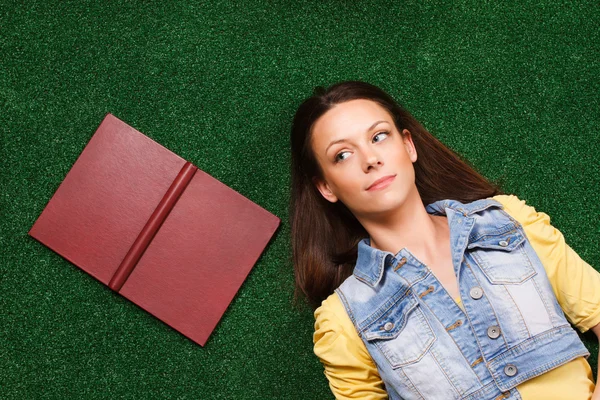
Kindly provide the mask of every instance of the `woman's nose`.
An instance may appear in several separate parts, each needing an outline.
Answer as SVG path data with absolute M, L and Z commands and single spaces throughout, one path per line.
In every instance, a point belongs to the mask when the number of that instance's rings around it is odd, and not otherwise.
M 370 152 L 365 154 L 365 170 L 368 170 L 377 166 L 381 166 L 382 162 L 378 154 L 374 152 Z

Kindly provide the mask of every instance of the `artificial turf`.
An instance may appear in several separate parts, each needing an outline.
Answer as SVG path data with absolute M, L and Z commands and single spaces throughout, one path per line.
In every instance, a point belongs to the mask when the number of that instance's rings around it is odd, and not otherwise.
M 599 144 L 600 102 L 600 8 L 597 2 L 367 1 L 138 1 L 4 1 L 0 10 L 0 133 L 1 137 L 0 246 L 0 397 L 11 399 L 47 398 L 124 399 L 317 399 L 332 398 L 321 365 L 312 352 L 313 317 L 310 308 L 294 305 L 288 212 L 289 191 L 289 129 L 295 109 L 314 87 L 352 79 L 364 80 L 384 88 L 418 118 L 436 136 L 467 159 L 486 176 L 553 218 L 552 223 L 563 232 L 569 244 L 595 268 L 600 268 L 600 148 Z M 282 226 L 230 306 L 204 349 L 104 286 L 26 234 L 106 114 L 110 112 L 283 219 Z M 583 337 L 592 354 L 590 361 L 595 373 L 598 348 L 595 336 L 587 334 Z

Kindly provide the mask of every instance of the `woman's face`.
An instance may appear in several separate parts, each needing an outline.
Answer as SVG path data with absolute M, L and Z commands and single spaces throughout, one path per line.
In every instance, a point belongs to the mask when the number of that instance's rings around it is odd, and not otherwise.
M 409 130 L 404 130 L 402 135 L 396 128 L 390 114 L 378 104 L 370 100 L 358 99 L 338 104 L 319 118 L 313 126 L 311 146 L 323 173 L 323 179 L 315 179 L 316 186 L 325 199 L 331 202 L 341 201 L 357 217 L 380 214 L 395 209 L 403 204 L 409 195 L 416 195 L 416 190 L 413 163 L 418 158 Z

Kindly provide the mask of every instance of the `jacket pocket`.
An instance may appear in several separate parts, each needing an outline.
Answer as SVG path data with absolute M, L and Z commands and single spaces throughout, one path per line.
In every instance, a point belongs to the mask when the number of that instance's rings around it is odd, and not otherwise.
M 536 272 L 525 250 L 526 237 L 515 225 L 512 229 L 503 229 L 499 232 L 492 232 L 481 235 L 477 239 L 470 242 L 467 247 L 477 263 L 490 282 L 494 284 L 519 284 L 534 276 Z
M 413 294 L 410 294 L 395 304 L 363 331 L 366 340 L 377 346 L 382 352 L 393 368 L 396 368 L 417 362 L 423 357 L 435 341 L 436 337 L 424 314 L 418 301 Z

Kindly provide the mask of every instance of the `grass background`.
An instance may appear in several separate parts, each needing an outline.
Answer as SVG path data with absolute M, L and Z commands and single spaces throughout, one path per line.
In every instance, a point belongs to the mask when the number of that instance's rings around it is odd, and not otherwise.
M 4 0 L 0 9 L 0 132 L 1 136 L 0 249 L 0 397 L 14 399 L 44 398 L 319 399 L 331 397 L 320 363 L 312 353 L 312 312 L 292 305 L 293 282 L 287 216 L 289 173 L 289 129 L 294 110 L 315 86 L 351 79 L 365 80 L 384 88 L 410 110 L 432 133 L 472 162 L 487 178 L 503 180 L 505 191 L 516 194 L 549 215 L 574 249 L 591 264 L 599 268 L 600 123 L 600 8 L 597 2 L 385 1 L 300 0 L 291 2 L 259 0 L 231 1 L 26 1 Z M 280 230 L 230 306 L 204 349 L 111 291 L 26 234 L 104 117 L 110 112 L 283 219 Z M 596 372 L 597 340 L 589 333 L 584 340 L 594 355 L 590 359 Z

